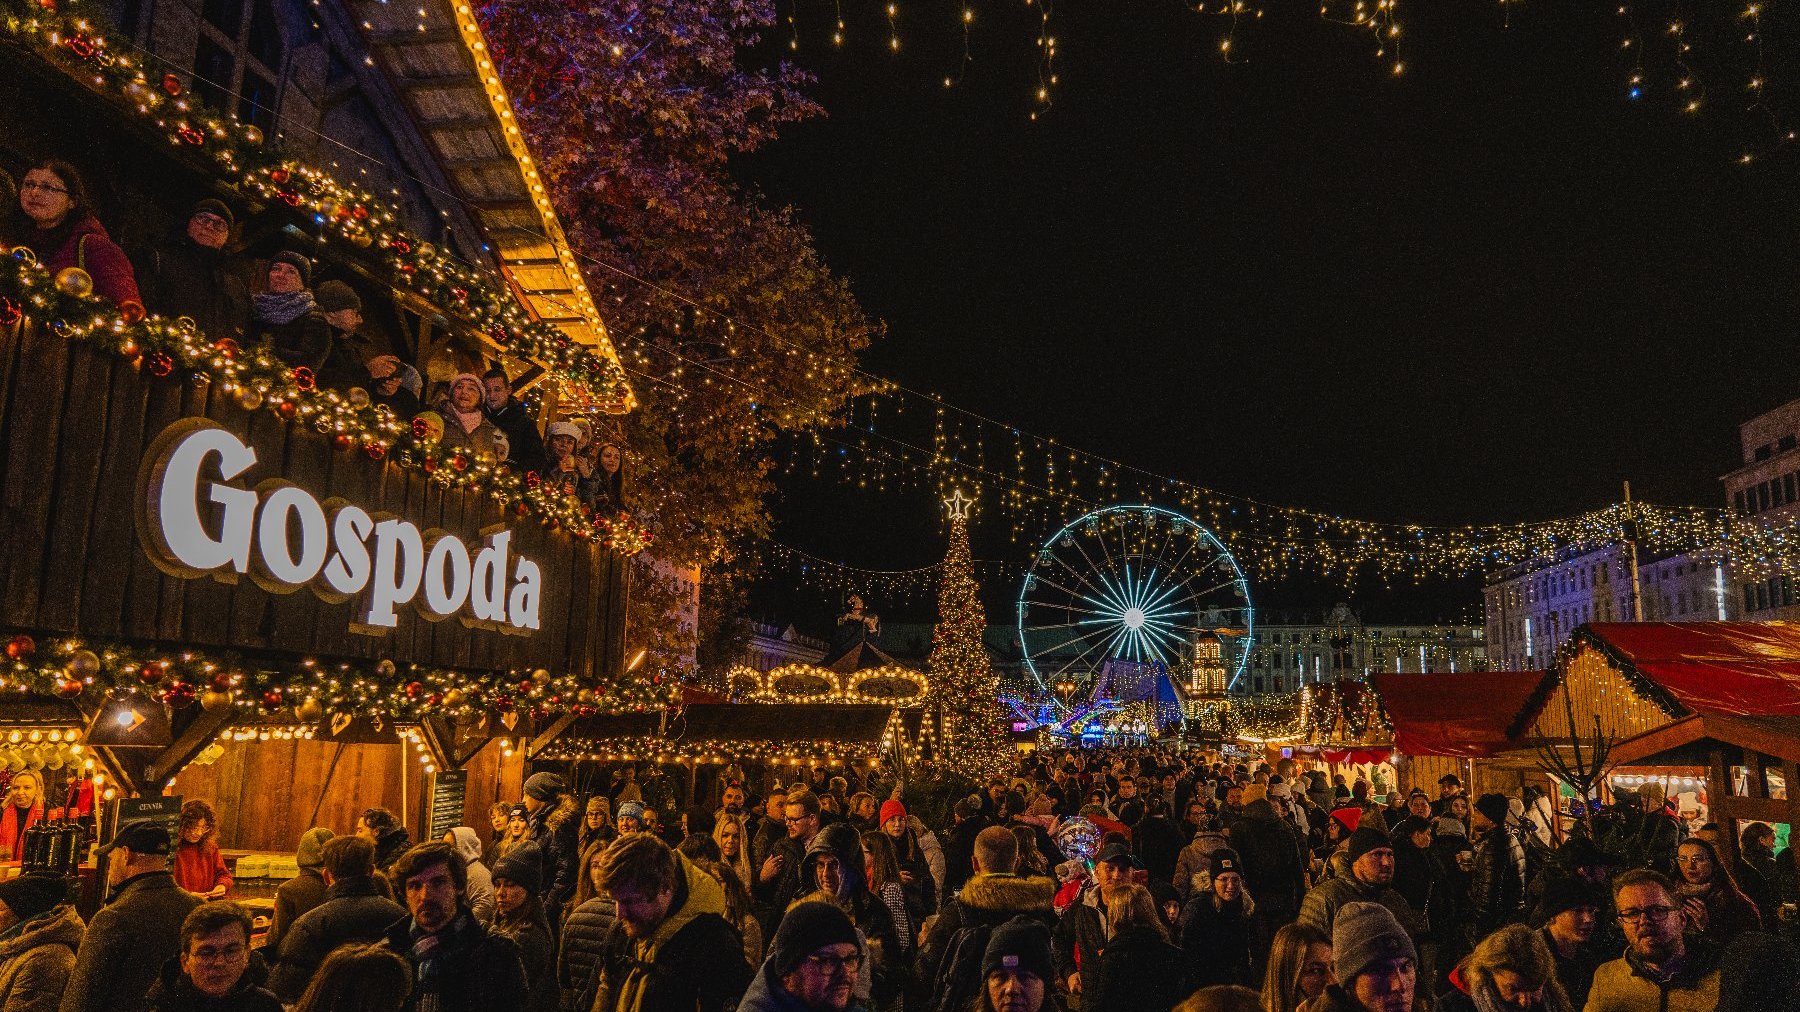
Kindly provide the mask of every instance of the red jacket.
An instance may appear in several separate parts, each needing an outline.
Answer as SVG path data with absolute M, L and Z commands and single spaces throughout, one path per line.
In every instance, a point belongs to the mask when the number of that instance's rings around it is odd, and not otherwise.
M 120 247 L 111 240 L 107 232 L 98 220 L 90 216 L 55 229 L 39 231 L 36 236 L 26 238 L 24 244 L 35 249 L 41 264 L 53 274 L 68 267 L 82 266 L 93 279 L 94 293 L 116 304 L 141 301 L 133 267 Z M 54 249 L 39 248 L 39 243 L 54 244 Z
M 45 807 L 41 799 L 31 807 L 22 819 L 19 814 L 19 807 L 9 803 L 4 805 L 4 811 L 0 813 L 0 860 L 17 861 L 21 859 L 18 850 L 26 829 L 45 820 Z
M 221 884 L 229 890 L 234 883 L 217 845 L 212 839 L 206 839 L 196 845 L 183 841 L 178 845 L 172 870 L 176 883 L 189 892 L 205 895 Z

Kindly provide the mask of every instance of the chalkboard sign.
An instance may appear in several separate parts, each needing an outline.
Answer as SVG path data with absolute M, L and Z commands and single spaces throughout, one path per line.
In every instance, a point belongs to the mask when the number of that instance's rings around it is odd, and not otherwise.
M 180 796 L 150 796 L 134 798 L 121 798 L 107 803 L 105 823 L 101 843 L 109 842 L 118 831 L 118 827 L 134 820 L 147 819 L 158 821 L 164 825 L 170 835 L 172 852 L 174 844 L 179 841 L 180 814 L 183 800 Z
M 440 841 L 447 832 L 463 824 L 467 786 L 467 772 L 463 770 L 446 770 L 433 774 L 430 801 L 428 842 Z

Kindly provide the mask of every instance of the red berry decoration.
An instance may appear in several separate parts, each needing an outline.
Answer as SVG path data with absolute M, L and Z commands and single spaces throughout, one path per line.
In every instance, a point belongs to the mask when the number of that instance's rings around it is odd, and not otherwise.
M 405 276 L 410 277 L 416 272 L 416 267 L 411 264 L 403 264 L 398 267 L 398 271 Z
M 214 674 L 210 681 L 210 685 L 213 691 L 220 692 L 229 692 L 232 686 L 231 677 L 224 673 Z
M 154 685 L 160 683 L 166 675 L 166 667 L 163 663 L 154 661 L 143 664 L 139 671 L 139 676 L 142 682 L 147 685 Z
M 164 691 L 160 697 L 162 701 L 172 707 L 178 709 L 192 704 L 196 698 L 195 688 L 191 684 L 182 682 L 173 682 Z
M 174 359 L 164 351 L 152 351 L 144 356 L 144 366 L 155 378 L 164 378 L 170 375 L 174 367 Z
M 359 204 L 351 207 L 351 213 L 352 217 L 359 221 L 368 219 L 369 213 L 367 208 Z
M 82 34 L 77 34 L 70 37 L 66 42 L 67 47 L 81 59 L 91 59 L 96 51 L 96 45 L 92 39 Z
M 333 444 L 336 449 L 340 451 L 349 450 L 354 444 L 354 440 L 350 435 L 343 433 L 338 433 L 333 436 Z
M 363 452 L 370 460 L 377 461 L 383 460 L 387 454 L 387 447 L 382 443 L 375 441 L 371 441 L 363 444 Z
M 213 347 L 222 357 L 228 361 L 236 359 L 241 349 L 239 344 L 235 339 L 227 337 L 214 342 Z
M 7 642 L 6 653 L 9 658 L 16 661 L 24 660 L 35 654 L 36 646 L 34 639 L 28 635 L 21 634 L 13 637 Z
M 442 703 L 443 697 L 441 693 L 431 693 L 425 697 L 426 704 L 431 707 L 437 707 Z
M 73 699 L 81 695 L 84 687 L 80 681 L 72 679 L 59 679 L 55 685 L 55 692 L 58 697 L 67 700 Z
M 458 287 L 453 287 L 450 293 L 453 299 L 458 302 L 465 302 L 469 296 L 469 292 L 466 288 Z
M 512 709 L 515 705 L 515 701 L 513 697 L 502 694 L 495 697 L 493 703 L 496 708 L 503 711 Z
M 291 207 L 296 207 L 301 203 L 301 199 L 298 193 L 288 192 L 281 192 L 276 195 L 281 201 Z
M 291 377 L 297 387 L 304 391 L 310 391 L 316 389 L 316 375 L 310 367 L 300 366 L 292 370 Z
M 0 326 L 10 327 L 18 323 L 22 316 L 22 310 L 18 303 L 9 298 L 0 297 Z
M 279 416 L 286 420 L 291 420 L 297 415 L 298 407 L 294 402 L 285 400 L 277 404 L 276 409 Z
M 410 253 L 412 249 L 411 245 L 407 240 L 397 238 L 392 241 L 392 247 L 402 253 Z
M 284 168 L 278 168 L 270 171 L 270 179 L 277 184 L 285 184 L 291 177 L 290 172 Z
M 141 302 L 134 300 L 128 300 L 120 304 L 119 310 L 121 319 L 128 325 L 135 325 L 142 322 L 147 315 L 147 311 Z
M 173 73 L 168 73 L 163 76 L 161 83 L 162 90 L 171 97 L 177 97 L 182 93 L 183 87 L 179 77 Z

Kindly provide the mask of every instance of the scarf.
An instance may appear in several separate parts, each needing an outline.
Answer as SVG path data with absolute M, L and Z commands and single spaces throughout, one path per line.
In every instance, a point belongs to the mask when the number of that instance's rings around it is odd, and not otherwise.
M 425 933 L 414 923 L 409 932 L 413 939 L 408 958 L 413 963 L 416 977 L 421 991 L 436 991 L 436 980 L 441 974 L 445 957 L 452 957 L 475 943 L 481 930 L 466 910 L 461 910 L 448 926 L 434 933 Z
M 261 292 L 252 296 L 256 321 L 277 325 L 290 323 L 315 309 L 314 297 L 311 291 L 302 289 L 292 293 Z
M 458 425 L 465 434 L 474 432 L 486 420 L 486 416 L 478 407 L 475 411 L 465 412 L 455 408 L 453 404 L 447 402 L 445 406 L 445 412 L 455 419 Z

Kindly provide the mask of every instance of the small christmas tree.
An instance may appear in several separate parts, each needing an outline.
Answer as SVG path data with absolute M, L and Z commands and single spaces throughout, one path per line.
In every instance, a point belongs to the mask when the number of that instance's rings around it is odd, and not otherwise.
M 949 510 L 950 532 L 939 595 L 939 618 L 928 663 L 932 698 L 943 725 L 938 760 L 944 767 L 973 776 L 987 776 L 1003 771 L 1010 753 L 1007 714 L 998 701 L 998 681 L 983 641 L 985 617 L 974 575 L 966 523 L 971 502 L 957 490 L 945 503 Z

